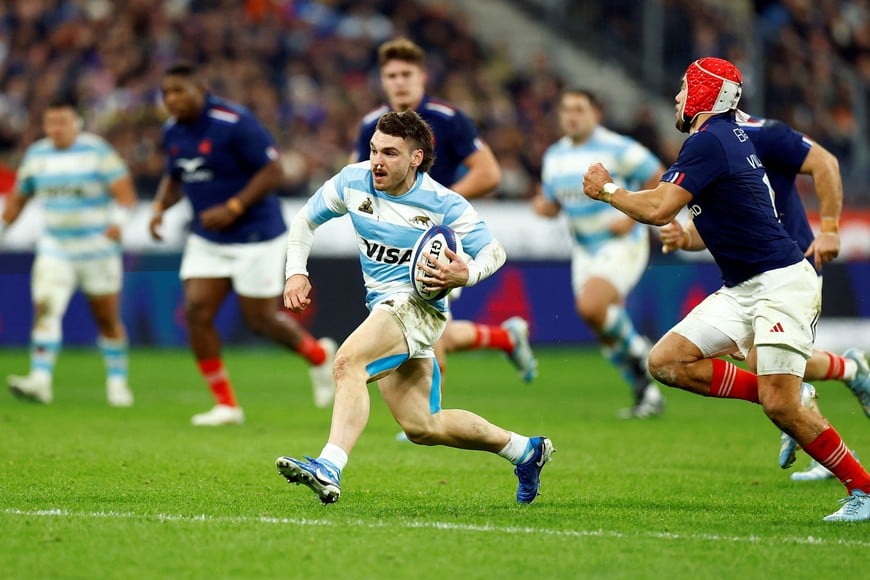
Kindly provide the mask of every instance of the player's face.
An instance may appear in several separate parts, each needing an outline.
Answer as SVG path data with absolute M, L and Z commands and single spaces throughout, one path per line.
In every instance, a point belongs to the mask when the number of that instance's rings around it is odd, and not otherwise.
M 79 131 L 79 126 L 80 122 L 78 114 L 72 107 L 47 108 L 43 116 L 43 129 L 46 135 L 52 142 L 55 147 L 59 149 L 64 149 L 72 145 Z
M 182 123 L 187 123 L 195 121 L 201 112 L 204 102 L 204 94 L 202 88 L 191 80 L 183 76 L 167 75 L 162 79 L 161 90 L 163 102 L 169 113 L 178 121 Z
M 421 149 L 411 150 L 411 146 L 405 139 L 376 131 L 373 136 L 370 143 L 370 157 L 374 186 L 376 190 L 395 196 L 402 195 L 410 189 L 416 179 L 416 170 L 423 158 L 423 153 Z
M 687 93 L 687 85 L 685 77 L 683 77 L 681 83 L 680 91 L 675 95 L 675 125 L 678 130 L 682 132 L 687 132 L 688 130 L 687 124 L 684 119 L 683 114 Z
M 559 109 L 559 116 L 560 126 L 563 133 L 575 142 L 582 142 L 586 140 L 600 121 L 600 113 L 586 95 L 567 93 L 562 96 Z
M 422 68 L 415 64 L 399 60 L 393 60 L 387 62 L 381 69 L 381 78 L 382 86 L 392 109 L 399 111 L 415 108 L 422 100 L 425 90 L 426 75 Z

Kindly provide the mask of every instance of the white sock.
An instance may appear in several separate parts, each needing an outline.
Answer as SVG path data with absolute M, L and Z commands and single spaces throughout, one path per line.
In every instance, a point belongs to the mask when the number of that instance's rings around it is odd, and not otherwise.
M 524 462 L 531 456 L 529 451 L 534 452 L 529 439 L 530 438 L 511 432 L 509 441 L 502 450 L 498 452 L 498 455 L 508 459 L 512 464 L 517 465 Z
M 327 460 L 338 468 L 340 473 L 344 468 L 348 461 L 348 456 L 346 452 L 338 446 L 330 443 L 327 443 L 324 447 L 319 456 L 318 459 L 325 459 Z

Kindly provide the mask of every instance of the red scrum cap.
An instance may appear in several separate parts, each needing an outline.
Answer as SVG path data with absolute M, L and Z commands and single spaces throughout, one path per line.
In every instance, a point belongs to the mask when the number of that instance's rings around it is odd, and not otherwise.
M 726 60 L 712 57 L 705 57 L 695 61 L 686 69 L 685 78 L 687 89 L 682 114 L 686 125 L 690 125 L 695 116 L 701 113 L 723 113 L 737 108 L 742 90 L 742 75 L 735 65 Z

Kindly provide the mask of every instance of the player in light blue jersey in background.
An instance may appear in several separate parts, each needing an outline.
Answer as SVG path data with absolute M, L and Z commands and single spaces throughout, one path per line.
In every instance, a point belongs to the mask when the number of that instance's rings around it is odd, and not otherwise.
M 422 269 L 434 277 L 428 282 L 433 291 L 472 285 L 492 275 L 506 261 L 504 250 L 466 199 L 436 182 L 426 172 L 434 162 L 432 130 L 414 110 L 383 114 L 370 143 L 370 161 L 349 165 L 322 186 L 294 218 L 289 232 L 284 300 L 287 308 L 302 312 L 310 303 L 307 261 L 317 226 L 348 213 L 359 240 L 359 252 L 370 314 L 344 342 L 336 354 L 334 369 L 336 392 L 329 439 L 317 459 L 277 458 L 276 463 L 281 474 L 291 483 L 301 483 L 312 489 L 325 504 L 339 500 L 341 473 L 369 418 L 370 401 L 366 383 L 376 381 L 387 406 L 411 442 L 423 445 L 440 445 L 496 453 L 512 462 L 519 481 L 516 501 L 530 504 L 538 494 L 540 472 L 554 450 L 547 437 L 525 437 L 496 426 L 469 411 L 441 408 L 440 375 L 433 348 L 446 326 L 447 299 L 427 302 L 415 295 L 409 275 L 412 249 L 417 239 L 432 225 L 444 224 L 454 229 L 470 259 L 467 263 L 448 249 L 445 253 L 453 262 Z
M 7 377 L 9 389 L 18 397 L 47 404 L 53 400 L 53 378 L 55 361 L 62 344 L 62 320 L 74 291 L 79 287 L 86 295 L 99 332 L 98 342 L 107 366 L 106 391 L 111 406 L 126 407 L 134 403 L 127 379 L 127 336 L 118 310 L 123 274 L 120 243 L 122 230 L 136 201 L 134 186 L 123 161 L 108 143 L 96 135 L 81 131 L 82 121 L 72 101 L 60 99 L 50 103 L 42 117 L 46 137 L 29 146 L 18 171 L 16 185 L 5 207 L 0 225 L 0 233 L 17 219 L 30 199 L 39 198 L 45 217 L 45 230 L 37 245 L 31 284 L 34 309 L 34 322 L 31 337 L 31 367 L 28 375 Z
M 601 112 L 598 100 L 590 91 L 570 88 L 562 93 L 559 110 L 559 119 L 563 137 L 548 148 L 543 159 L 542 177 L 543 193 L 532 200 L 536 214 L 553 218 L 563 211 L 567 216 L 575 242 L 572 254 L 572 282 L 577 312 L 597 335 L 605 357 L 618 368 L 631 387 L 634 398 L 634 405 L 619 412 L 623 418 L 642 418 L 662 414 L 664 407 L 664 400 L 658 387 L 647 372 L 646 359 L 650 346 L 649 340 L 637 332 L 625 306 L 626 297 L 639 280 L 647 265 L 649 253 L 647 227 L 611 208 L 588 199 L 583 193 L 582 174 L 593 161 L 605 159 L 618 183 L 632 187 L 653 188 L 658 182 L 665 168 L 651 152 L 631 138 L 620 135 L 600 125 Z

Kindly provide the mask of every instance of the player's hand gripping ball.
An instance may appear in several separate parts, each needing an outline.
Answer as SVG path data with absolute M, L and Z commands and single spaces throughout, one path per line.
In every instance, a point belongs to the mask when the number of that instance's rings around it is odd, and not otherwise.
M 423 255 L 427 253 L 444 265 L 452 261 L 446 256 L 445 247 L 458 254 L 462 252 L 461 242 L 453 229 L 445 225 L 436 225 L 423 233 L 417 241 L 412 251 L 412 259 L 410 263 L 410 279 L 416 293 L 426 301 L 436 301 L 442 299 L 449 293 L 451 289 L 430 289 L 425 281 L 428 275 L 417 267 L 420 262 L 428 262 L 430 266 L 435 266 Z M 417 279 L 422 277 L 422 281 Z

